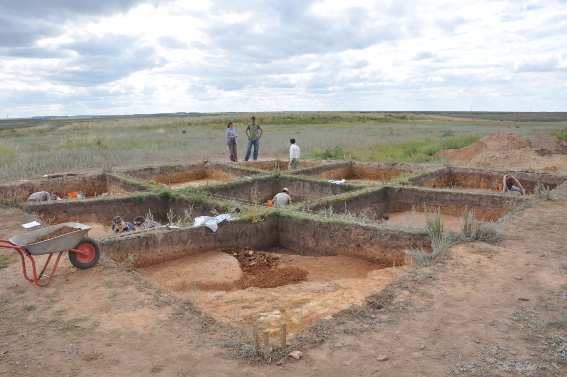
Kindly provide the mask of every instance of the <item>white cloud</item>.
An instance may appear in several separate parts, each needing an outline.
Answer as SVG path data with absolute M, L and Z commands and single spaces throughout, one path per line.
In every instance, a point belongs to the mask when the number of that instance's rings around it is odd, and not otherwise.
M 151 0 L 125 0 L 118 3 L 54 0 L 45 6 L 31 0 L 20 0 L 0 7 L 0 111 L 30 116 L 49 114 L 126 113 L 184 111 L 237 111 L 264 110 L 388 110 L 394 103 L 397 110 L 462 110 L 462 100 L 454 95 L 463 96 L 479 110 L 522 110 L 529 101 L 548 111 L 563 110 L 567 60 L 567 4 L 563 1 L 543 0 L 536 4 L 525 0 L 463 0 L 458 2 L 427 0 L 416 2 L 353 0 L 347 2 L 340 0 L 311 1 L 213 0 L 199 2 Z

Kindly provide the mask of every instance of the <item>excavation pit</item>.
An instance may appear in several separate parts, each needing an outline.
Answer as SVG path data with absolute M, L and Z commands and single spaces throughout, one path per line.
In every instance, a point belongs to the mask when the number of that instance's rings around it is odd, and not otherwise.
M 241 169 L 221 164 L 210 164 L 185 165 L 179 165 L 152 167 L 136 170 L 126 171 L 125 174 L 135 178 L 167 185 L 172 189 L 177 189 L 187 187 L 194 187 L 207 185 L 224 182 L 235 178 L 257 174 L 259 173 L 250 169 Z
M 374 163 L 354 162 L 350 162 L 332 163 L 306 169 L 301 169 L 294 173 L 330 180 L 339 181 L 343 179 L 353 183 L 372 184 L 381 184 L 405 174 L 411 174 L 418 169 L 423 169 L 423 167 L 417 167 L 416 165 L 399 163 Z
M 338 185 L 323 181 L 305 177 L 297 177 L 284 175 L 278 176 L 264 176 L 250 177 L 205 188 L 209 193 L 221 199 L 230 200 L 246 203 L 265 203 L 272 198 L 278 193 L 287 188 L 293 204 L 305 202 L 309 202 L 335 195 L 353 191 L 360 188 L 349 184 L 342 184 Z
M 191 298 L 201 310 L 221 321 L 229 321 L 242 326 L 258 323 L 264 326 L 272 325 L 271 331 L 276 331 L 283 322 L 292 333 L 316 320 L 328 317 L 355 304 L 362 305 L 367 297 L 381 291 L 387 284 L 408 271 L 404 249 L 421 248 L 431 251 L 426 235 L 390 231 L 384 228 L 364 227 L 352 224 L 326 223 L 284 216 L 269 216 L 262 221 L 254 223 L 237 220 L 220 224 L 216 233 L 204 227 L 151 232 L 139 236 L 131 235 L 107 238 L 101 241 L 105 255 L 119 262 L 128 260 L 147 278 L 176 295 Z M 231 253 L 236 247 L 280 258 L 273 270 L 246 271 Z M 288 275 L 293 283 L 276 286 L 269 285 L 271 278 L 284 279 L 276 270 L 305 271 L 307 276 L 303 281 L 295 279 L 296 275 Z M 261 284 L 242 289 L 238 282 L 257 271 Z
M 55 224 L 75 221 L 93 227 L 89 232 L 89 236 L 97 237 L 111 235 L 112 219 L 117 216 L 122 217 L 124 221 L 133 222 L 134 217 L 141 216 L 147 217 L 150 213 L 154 220 L 163 225 L 168 224 L 170 218 L 174 221 L 181 221 L 188 213 L 193 218 L 200 216 L 210 216 L 212 210 L 221 213 L 227 212 L 227 208 L 209 205 L 180 198 L 174 199 L 167 196 L 152 195 L 140 193 L 119 197 L 103 197 L 89 200 L 55 201 L 30 205 L 25 205 L 25 209 L 38 215 L 40 219 L 49 224 Z
M 519 181 L 528 194 L 533 194 L 538 183 L 544 188 L 551 190 L 557 186 L 567 181 L 567 176 L 546 174 L 547 173 L 520 172 L 489 169 L 469 168 L 447 167 L 421 176 L 409 179 L 409 181 L 412 185 L 439 189 L 476 191 L 491 192 L 498 192 L 498 185 L 502 183 L 504 174 L 515 176 Z
M 460 219 L 465 209 L 469 212 L 474 213 L 474 217 L 478 220 L 493 222 L 503 217 L 517 204 L 521 203 L 526 197 L 515 197 L 499 194 L 454 192 L 454 191 L 424 189 L 403 187 L 385 187 L 346 198 L 339 197 L 326 199 L 323 203 L 314 205 L 310 209 L 316 212 L 327 214 L 353 215 L 371 221 L 384 222 L 401 227 L 407 226 L 416 227 L 423 227 L 425 220 L 425 208 L 433 216 L 432 212 L 439 210 L 446 229 L 460 231 Z
M 26 180 L 22 180 L 18 182 L 9 182 L 0 184 L 0 194 L 4 199 L 18 197 L 20 201 L 25 201 L 29 195 L 35 192 L 44 191 L 50 192 L 58 191 L 61 198 L 72 199 L 69 193 L 82 192 L 85 198 L 92 198 L 104 195 L 110 196 L 145 190 L 145 188 L 141 185 L 111 174 L 97 174 L 95 175 L 88 175 L 66 176 L 55 178 L 45 178 Z

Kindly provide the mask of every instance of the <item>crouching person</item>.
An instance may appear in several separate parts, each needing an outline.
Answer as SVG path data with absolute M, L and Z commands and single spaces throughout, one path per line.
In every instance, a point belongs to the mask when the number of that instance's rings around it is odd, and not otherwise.
M 28 197 L 27 202 L 39 202 L 53 200 L 62 200 L 60 199 L 58 191 L 54 191 L 50 194 L 49 192 L 45 191 L 39 191 L 41 192 L 37 192 L 33 193 Z
M 153 220 L 149 219 L 145 219 L 145 217 L 141 216 L 139 216 L 134 219 L 134 225 L 138 227 L 141 231 L 142 230 L 153 228 L 161 227 L 162 225 Z
M 114 233 L 121 233 L 126 232 L 135 231 L 135 228 L 132 223 L 123 221 L 123 220 L 120 216 L 113 218 L 113 222 L 112 229 Z

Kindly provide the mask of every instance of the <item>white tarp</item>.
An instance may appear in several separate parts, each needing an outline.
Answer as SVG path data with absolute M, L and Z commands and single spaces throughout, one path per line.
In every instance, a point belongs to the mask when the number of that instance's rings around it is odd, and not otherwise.
M 203 224 L 214 232 L 218 229 L 218 224 L 225 220 L 228 221 L 232 220 L 231 216 L 228 214 L 222 214 L 215 217 L 203 216 L 197 217 L 195 220 L 194 225 L 195 227 L 203 225 Z
M 345 179 L 340 179 L 342 180 L 329 180 L 330 183 L 337 184 L 345 183 L 349 182 Z

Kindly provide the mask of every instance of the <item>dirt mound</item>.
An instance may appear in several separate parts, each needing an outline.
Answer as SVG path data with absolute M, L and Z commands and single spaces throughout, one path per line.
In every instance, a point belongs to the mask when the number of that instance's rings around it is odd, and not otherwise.
M 250 287 L 265 288 L 273 288 L 285 285 L 294 284 L 307 280 L 308 272 L 296 267 L 292 267 L 276 268 L 280 257 L 246 247 L 238 248 L 223 249 L 222 251 L 235 257 L 238 261 L 243 274 L 241 278 L 233 284 L 240 289 L 245 289 Z M 228 287 L 223 287 L 226 291 Z
M 41 242 L 53 238 L 70 233 L 77 231 L 79 229 L 72 227 L 67 226 L 63 226 L 63 227 L 57 229 L 45 235 L 38 238 L 34 241 L 29 243 L 29 244 L 33 244 Z
M 567 141 L 559 137 L 551 137 L 544 133 L 538 133 L 529 140 L 520 135 L 510 132 L 489 135 L 470 145 L 460 149 L 454 149 L 439 151 L 436 156 L 444 157 L 450 162 L 459 165 L 479 166 L 496 168 L 538 171 L 559 174 L 567 174 L 567 161 L 563 156 L 567 151 Z
M 495 151 L 502 151 L 506 150 L 519 149 L 529 147 L 529 141 L 522 136 L 511 132 L 507 132 L 503 133 L 499 133 L 486 136 L 480 139 L 479 142 L 483 142 L 486 146 L 486 148 Z
M 549 156 L 553 154 L 567 154 L 567 141 L 560 137 L 553 137 L 541 132 L 533 136 L 530 140 L 530 148 L 537 152 L 540 156 Z

